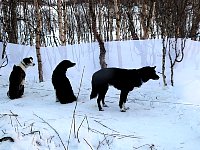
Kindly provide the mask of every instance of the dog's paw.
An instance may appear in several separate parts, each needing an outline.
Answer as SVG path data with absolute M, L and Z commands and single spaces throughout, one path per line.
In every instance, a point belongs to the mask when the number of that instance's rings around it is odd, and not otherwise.
M 122 112 L 127 112 L 125 111 L 131 109 L 128 107 L 124 107 L 119 110 Z
M 126 112 L 126 109 L 120 109 L 121 112 Z
M 108 107 L 108 105 L 104 104 L 103 103 L 103 107 Z
M 101 108 L 100 110 L 99 108 L 99 111 L 103 111 L 105 110 Z

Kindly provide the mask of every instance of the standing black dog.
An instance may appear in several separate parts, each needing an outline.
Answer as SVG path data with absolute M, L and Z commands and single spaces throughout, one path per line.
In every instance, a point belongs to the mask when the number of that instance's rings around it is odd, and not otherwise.
M 69 80 L 66 76 L 66 72 L 68 68 L 75 66 L 75 64 L 68 60 L 63 60 L 63 61 L 59 63 L 53 72 L 52 77 L 52 83 L 54 87 L 56 95 L 57 101 L 58 101 L 62 104 L 70 103 L 77 100 L 73 92 L 73 90 Z
M 26 73 L 26 69 L 30 66 L 34 66 L 36 64 L 34 63 L 33 62 L 33 58 L 31 57 L 27 58 L 25 58 L 18 64 L 20 65 L 15 65 L 14 64 L 13 69 L 10 75 L 9 80 L 9 92 L 8 90 L 7 94 L 10 99 L 16 99 L 22 97 L 22 96 L 24 93 L 24 86 Z
M 139 87 L 144 83 L 151 79 L 156 80 L 160 79 L 159 78 L 159 77 L 156 73 L 155 68 L 157 67 L 151 67 L 147 66 L 139 69 L 130 69 L 110 68 L 105 68 L 98 71 L 93 74 L 92 79 L 92 93 L 91 91 L 90 99 L 92 99 L 98 96 L 97 101 L 99 111 L 103 110 L 100 103 L 102 101 L 103 106 L 107 107 L 106 106 L 104 99 L 109 86 L 110 85 L 114 86 L 116 88 L 121 91 L 120 97 L 119 106 L 122 112 L 125 112 L 127 108 L 125 106 L 126 101 L 128 93 L 134 89 L 134 87 Z

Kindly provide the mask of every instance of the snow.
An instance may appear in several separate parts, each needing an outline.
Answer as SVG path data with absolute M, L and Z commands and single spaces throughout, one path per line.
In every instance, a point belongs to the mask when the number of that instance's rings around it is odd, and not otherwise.
M 41 50 L 45 81 L 40 83 L 38 81 L 37 66 L 27 69 L 27 73 L 25 87 L 25 92 L 22 98 L 14 100 L 10 100 L 6 95 L 8 88 L 8 80 L 13 64 L 18 64 L 25 56 L 32 56 L 36 60 L 35 48 L 30 46 L 25 46 L 12 44 L 8 44 L 7 51 L 9 62 L 8 66 L 0 69 L 0 130 L 0 139 L 3 137 L 12 137 L 14 142 L 5 141 L 0 143 L 0 150 L 58 150 L 66 149 L 73 150 L 86 150 L 90 149 L 97 150 L 106 150 L 104 149 L 119 150 L 197 150 L 200 146 L 200 103 L 199 99 L 200 95 L 200 59 L 199 42 L 188 40 L 186 44 L 185 55 L 183 62 L 177 64 L 175 70 L 175 87 L 169 86 L 163 88 L 162 78 L 157 81 L 150 81 L 129 93 L 127 105 L 130 109 L 124 113 L 120 112 L 118 105 L 119 94 L 120 92 L 112 87 L 110 87 L 105 99 L 106 103 L 109 107 L 104 108 L 104 112 L 99 112 L 95 99 L 89 101 L 89 97 L 91 90 L 91 75 L 100 68 L 98 59 L 99 51 L 98 44 L 94 43 L 74 45 L 69 45 L 65 47 L 50 47 L 42 48 Z M 157 71 L 161 72 L 162 45 L 161 40 L 147 40 L 143 41 L 109 42 L 105 44 L 107 51 L 106 60 L 109 67 L 137 68 L 148 65 L 152 66 L 157 65 Z M 78 102 L 64 105 L 55 102 L 55 96 L 51 80 L 51 74 L 56 65 L 63 59 L 69 59 L 74 62 L 76 62 L 76 66 L 68 70 L 67 76 L 70 80 L 76 96 L 79 92 Z M 167 66 L 168 71 L 170 66 Z

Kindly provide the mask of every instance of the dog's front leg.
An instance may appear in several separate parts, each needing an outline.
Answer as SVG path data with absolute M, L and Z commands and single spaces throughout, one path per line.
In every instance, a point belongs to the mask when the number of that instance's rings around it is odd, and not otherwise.
M 99 111 L 103 111 L 102 107 L 101 106 L 101 99 L 98 95 L 97 102 L 99 110 Z
M 23 79 L 21 83 L 21 85 L 25 85 L 25 79 Z
M 128 91 L 121 90 L 120 99 L 119 103 L 120 111 L 122 112 L 126 112 L 127 108 L 125 106 L 126 101 L 128 93 L 130 92 Z
M 105 99 L 105 95 L 102 99 L 103 108 L 104 107 L 108 107 L 107 103 L 106 105 L 104 100 Z
M 18 91 L 19 95 L 18 96 L 19 98 L 22 97 L 23 93 L 24 95 L 24 85 L 20 85 L 19 89 L 19 93 Z

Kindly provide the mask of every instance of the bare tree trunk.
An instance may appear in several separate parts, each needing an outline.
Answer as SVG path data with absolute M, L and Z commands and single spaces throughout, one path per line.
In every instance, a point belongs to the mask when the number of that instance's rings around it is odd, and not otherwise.
M 120 35 L 121 37 L 120 32 L 121 28 L 120 27 L 120 17 L 118 5 L 120 0 L 114 0 L 114 8 L 116 19 L 116 40 L 119 41 L 120 41 Z M 118 63 L 119 67 L 122 67 L 122 60 L 121 47 L 118 42 L 117 44 L 117 49 L 118 59 Z
M 67 25 L 68 21 L 67 18 L 68 20 L 67 13 L 67 9 L 68 11 L 66 1 L 64 1 L 64 5 L 63 3 L 64 7 L 63 5 L 63 11 L 64 15 L 63 13 L 64 24 L 63 31 L 64 45 L 68 44 L 67 43 L 67 38 L 66 40 L 67 30 Z
M 74 15 L 76 20 L 77 27 L 76 27 L 77 41 L 79 45 L 81 42 L 81 21 L 80 12 L 79 8 L 74 8 L 73 12 L 74 11 L 75 11 Z
M 39 82 L 43 82 L 43 75 L 42 62 L 41 58 L 40 49 L 41 45 L 40 40 L 41 36 L 40 38 L 42 24 L 41 21 L 41 15 L 39 5 L 38 0 L 34 0 L 35 9 L 36 19 L 37 26 L 36 29 L 36 51 L 38 63 L 39 80 Z
M 165 71 L 166 55 L 166 53 L 167 45 L 166 47 L 167 43 L 166 45 L 167 41 L 166 43 L 165 39 L 166 41 L 165 37 L 162 37 L 162 42 L 163 46 L 162 53 L 162 72 L 163 82 L 164 86 L 167 86 L 166 78 Z M 168 41 L 168 39 L 166 40 Z
M 148 39 L 150 34 L 150 29 L 152 25 L 153 19 L 153 17 L 155 13 L 155 2 L 151 1 L 148 1 L 148 5 L 147 2 L 143 2 L 142 6 L 141 19 L 141 23 L 143 31 L 142 38 L 143 39 Z
M 200 15 L 200 2 L 195 0 L 194 0 L 191 2 L 192 6 L 192 11 L 191 9 L 192 13 L 192 21 L 191 19 L 192 24 L 190 34 L 190 38 L 193 40 L 197 40 L 197 35 L 199 34 L 198 30 L 199 31 Z
M 105 27 L 106 31 L 106 36 L 105 40 L 108 41 L 110 40 L 109 36 L 110 26 L 110 18 L 111 20 L 110 13 L 110 5 L 109 1 L 106 2 L 107 6 L 107 17 L 108 15 L 107 19 L 105 16 L 106 29 Z
M 10 35 L 10 39 L 9 37 L 11 43 L 15 43 L 16 45 L 18 38 L 18 33 L 17 28 L 18 30 L 17 25 L 17 0 L 13 0 L 11 1 L 10 2 L 11 9 L 10 7 L 11 14 L 11 21 L 10 19 L 11 23 L 10 21 L 11 25 L 10 32 L 9 31 Z
M 64 37 L 64 28 L 63 21 L 62 17 L 63 19 L 62 6 L 62 0 L 57 0 L 57 4 L 58 14 L 58 19 L 59 33 L 59 38 L 61 42 L 62 47 L 63 46 L 66 45 L 66 37 Z
M 169 49 L 168 53 L 170 62 L 170 67 L 171 75 L 170 77 L 171 85 L 174 86 L 174 67 L 176 64 L 177 63 L 181 62 L 183 60 L 184 56 L 184 51 L 186 43 L 186 38 L 182 39 L 176 37 L 175 39 L 170 39 L 169 41 L 169 45 L 168 49 Z M 179 41 L 180 40 L 182 41 Z
M 142 10 L 141 15 L 141 26 L 143 30 L 143 33 L 141 39 L 148 39 L 149 34 L 148 33 L 148 28 L 146 24 L 147 16 L 147 5 L 148 4 L 144 3 L 142 4 L 142 8 L 141 12 Z
M 109 38 L 111 42 L 113 39 L 113 17 L 111 17 L 109 23 L 109 33 L 110 37 Z
M 14 1 L 8 0 L 9 1 L 5 0 L 2 0 L 2 2 L 0 2 L 1 3 L 3 4 L 1 8 L 2 8 L 3 15 L 3 19 L 2 24 L 3 22 L 4 31 L 8 33 L 8 42 L 17 44 L 17 14 L 16 16 L 17 12 L 17 0 L 12 0 Z
M 9 19 L 8 10 L 8 6 L 6 4 L 6 0 L 2 0 L 2 7 L 1 5 L 2 11 L 1 9 L 2 13 L 1 11 L 3 17 L 2 26 L 1 27 L 3 32 L 4 30 L 5 34 L 7 32 L 8 34 L 9 29 L 8 31 L 9 27 Z M 3 39 L 3 33 L 0 32 L 1 36 L 1 39 Z
M 133 18 L 132 11 L 131 13 L 132 8 L 129 3 L 127 14 L 129 25 L 129 31 L 131 32 L 131 36 L 133 40 L 139 40 L 138 36 L 135 29 Z
M 101 68 L 106 68 L 107 66 L 105 59 L 106 49 L 105 51 L 104 43 L 99 33 L 98 34 L 96 27 L 97 29 L 96 24 L 96 18 L 93 8 L 93 0 L 89 0 L 89 9 L 92 21 L 92 29 L 94 36 L 97 40 L 99 44 L 100 50 L 100 55 L 99 57 Z
M 120 17 L 119 13 L 118 2 L 120 0 L 114 0 L 114 7 L 116 18 L 116 40 L 119 41 L 120 39 Z
M 170 68 L 171 76 L 170 74 L 171 85 L 174 86 L 174 82 L 173 77 L 174 73 L 173 69 L 175 64 L 173 61 L 172 55 L 171 52 L 173 48 L 172 49 L 173 45 L 171 39 L 169 39 L 168 44 L 169 45 L 168 48 L 168 52 L 170 64 Z M 176 45 L 177 43 L 176 43 L 174 48 L 176 49 Z M 177 42 L 177 38 L 176 41 Z

